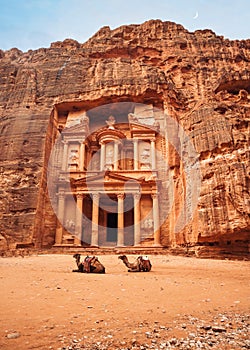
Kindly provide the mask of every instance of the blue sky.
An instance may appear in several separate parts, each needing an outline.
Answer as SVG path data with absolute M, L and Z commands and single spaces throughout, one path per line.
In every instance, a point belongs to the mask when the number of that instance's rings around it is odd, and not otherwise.
M 15 47 L 25 51 L 42 47 L 49 47 L 51 42 L 72 38 L 82 43 L 84 42 L 103 26 L 108 25 L 113 29 L 125 24 L 139 24 L 151 19 L 160 19 L 164 21 L 173 21 L 182 25 L 190 31 L 207 28 L 211 29 L 218 34 L 230 39 L 245 39 L 250 38 L 250 0 L 244 0 L 130 0 L 0 0 L 0 49 L 6 50 Z

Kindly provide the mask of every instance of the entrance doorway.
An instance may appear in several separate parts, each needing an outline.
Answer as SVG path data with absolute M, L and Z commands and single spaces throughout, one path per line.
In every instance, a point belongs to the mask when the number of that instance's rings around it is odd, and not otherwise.
M 118 214 L 116 213 L 107 213 L 107 242 L 117 242 L 117 232 L 118 218 Z

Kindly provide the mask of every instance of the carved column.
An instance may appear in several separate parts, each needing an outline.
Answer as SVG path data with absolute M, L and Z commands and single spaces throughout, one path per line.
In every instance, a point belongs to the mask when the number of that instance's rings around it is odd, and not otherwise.
M 155 140 L 153 139 L 149 140 L 151 141 L 151 154 L 152 170 L 155 170 L 156 168 L 156 160 L 155 145 Z
M 158 195 L 159 194 L 155 193 L 151 195 L 151 196 L 153 200 L 153 212 L 154 230 L 154 246 L 161 246 L 160 239 L 160 228 L 159 211 L 159 206 Z
M 58 245 L 62 244 L 63 232 L 64 211 L 65 205 L 65 195 L 64 191 L 60 191 L 58 195 L 58 210 L 57 215 L 59 223 L 59 227 L 57 227 L 56 231 L 55 244 L 59 244 Z
M 115 171 L 118 170 L 118 162 L 119 150 L 119 146 L 118 141 L 115 141 L 114 144 L 114 169 Z
M 79 169 L 80 171 L 84 171 L 85 157 L 85 144 L 84 142 L 80 144 L 80 150 L 79 165 Z
M 67 171 L 67 167 L 68 153 L 68 143 L 67 141 L 63 141 L 63 146 L 64 144 L 63 151 L 62 167 L 62 171 Z
M 140 232 L 140 193 L 136 193 L 132 196 L 134 196 L 134 244 L 135 246 L 140 245 L 140 239 L 141 241 Z
M 98 246 L 98 225 L 99 207 L 99 193 L 94 193 L 92 196 L 93 203 L 92 204 L 92 228 L 91 245 L 94 246 Z
M 82 227 L 82 213 L 83 195 L 81 194 L 77 194 L 77 198 L 76 213 L 75 218 L 76 216 L 76 226 L 74 240 L 74 244 L 77 245 L 81 245 Z
M 133 139 L 134 149 L 134 170 L 138 170 L 138 160 L 139 156 L 138 151 L 138 139 Z
M 117 246 L 123 246 L 124 244 L 124 197 L 125 197 L 124 193 L 120 193 L 117 195 L 118 201 L 118 233 L 117 242 Z
M 106 149 L 105 148 L 105 143 L 101 142 L 101 148 L 100 163 L 100 169 L 101 171 L 104 170 L 105 158 Z

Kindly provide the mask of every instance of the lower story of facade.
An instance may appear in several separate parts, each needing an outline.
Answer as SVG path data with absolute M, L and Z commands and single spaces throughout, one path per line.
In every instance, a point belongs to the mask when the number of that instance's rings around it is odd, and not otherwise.
M 73 196 L 60 192 L 58 198 L 58 221 L 55 240 L 55 246 L 96 246 L 105 247 L 138 246 L 150 240 L 152 246 L 160 246 L 160 229 L 158 193 L 119 192 L 115 193 L 98 192 L 88 193 L 78 193 Z

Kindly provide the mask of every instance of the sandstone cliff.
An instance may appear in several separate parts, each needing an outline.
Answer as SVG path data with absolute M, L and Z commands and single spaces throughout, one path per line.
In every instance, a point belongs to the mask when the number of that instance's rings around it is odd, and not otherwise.
M 198 152 L 202 179 L 199 201 L 192 221 L 176 235 L 170 232 L 182 202 L 185 183 L 182 167 L 175 151 L 169 148 L 169 162 L 175 183 L 173 210 L 161 232 L 163 245 L 172 246 L 180 244 L 218 244 L 223 242 L 229 246 L 237 241 L 247 247 L 250 229 L 249 125 L 250 115 L 250 73 L 249 69 L 250 51 L 250 40 L 231 41 L 215 34 L 210 30 L 202 30 L 191 33 L 175 23 L 152 20 L 139 25 L 123 26 L 113 30 L 105 26 L 84 44 L 68 39 L 62 42 L 52 43 L 50 47 L 24 53 L 17 49 L 0 52 L 0 80 L 1 84 L 0 103 L 0 243 L 2 248 L 15 247 L 17 243 L 33 244 L 38 247 L 52 246 L 54 242 L 54 217 L 47 194 L 46 181 L 47 163 L 57 130 L 54 107 L 63 105 L 64 110 L 73 105 L 90 109 L 103 103 L 131 101 L 154 104 L 161 107 L 183 127 Z

